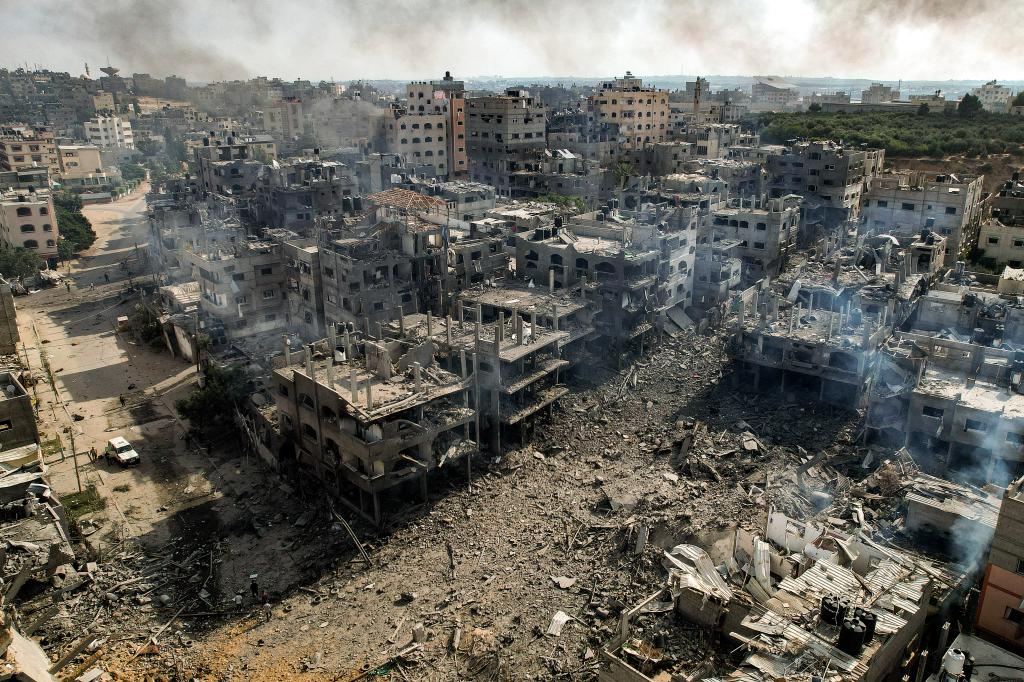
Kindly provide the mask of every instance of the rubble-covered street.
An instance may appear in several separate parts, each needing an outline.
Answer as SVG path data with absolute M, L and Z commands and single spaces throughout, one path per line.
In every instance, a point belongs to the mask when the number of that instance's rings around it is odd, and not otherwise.
M 463 477 L 453 476 L 447 487 L 435 489 L 430 504 L 407 507 L 389 521 L 386 533 L 366 538 L 373 567 L 367 567 L 351 545 L 320 579 L 310 582 L 276 607 L 268 624 L 258 610 L 209 634 L 202 645 L 173 653 L 204 679 L 270 680 L 315 670 L 313 678 L 352 679 L 358 671 L 405 669 L 411 679 L 449 679 L 454 675 L 492 679 L 589 679 L 595 675 L 597 650 L 616 625 L 621 608 L 645 596 L 663 576 L 659 551 L 699 534 L 734 524 L 754 530 L 765 525 L 765 502 L 782 493 L 772 489 L 772 477 L 818 452 L 827 456 L 853 454 L 851 426 L 857 415 L 733 391 L 724 373 L 726 333 L 703 336 L 690 333 L 668 338 L 646 357 L 633 357 L 619 370 L 592 367 L 529 446 L 490 461 L 486 473 L 477 475 L 469 491 Z M 546 633 L 559 610 L 570 617 L 557 636 Z M 340 536 L 341 530 L 322 524 L 325 536 Z M 400 664 L 389 662 L 404 651 Z

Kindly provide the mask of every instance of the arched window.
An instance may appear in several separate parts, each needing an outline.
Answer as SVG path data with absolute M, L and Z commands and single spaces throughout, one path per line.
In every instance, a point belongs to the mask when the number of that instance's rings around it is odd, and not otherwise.
M 428 122 L 423 125 L 424 129 L 432 129 L 432 127 L 433 127 L 431 123 Z
M 48 224 L 43 224 L 43 231 L 46 232 L 52 232 L 53 230 L 52 225 L 47 223 Z
M 24 247 L 33 249 L 38 248 L 38 242 L 35 240 L 26 240 L 23 244 Z
M 44 206 L 45 207 L 40 208 L 39 213 L 39 214 L 43 216 L 48 215 L 48 208 Z
M 22 233 L 28 233 L 35 232 L 35 226 L 32 224 L 23 224 L 19 227 Z
M 31 207 L 19 207 L 17 210 L 17 216 L 21 217 L 22 216 L 31 216 Z

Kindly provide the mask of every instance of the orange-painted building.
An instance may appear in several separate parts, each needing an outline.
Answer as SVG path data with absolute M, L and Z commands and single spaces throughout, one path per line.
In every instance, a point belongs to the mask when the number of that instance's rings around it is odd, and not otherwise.
M 1024 653 L 1024 477 L 1010 484 L 1004 495 L 991 547 L 976 615 L 976 631 L 1012 652 Z

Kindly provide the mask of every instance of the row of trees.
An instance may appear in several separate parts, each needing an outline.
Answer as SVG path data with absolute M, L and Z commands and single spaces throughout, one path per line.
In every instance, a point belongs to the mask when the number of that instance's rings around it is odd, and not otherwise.
M 908 112 L 822 113 L 818 112 L 796 113 L 762 113 L 758 118 L 762 140 L 767 143 L 783 143 L 798 138 L 835 139 L 848 144 L 884 148 L 887 154 L 896 157 L 942 157 L 959 154 L 974 156 L 1002 153 L 1024 156 L 1024 120 L 1018 117 L 982 112 L 979 103 L 968 104 L 966 112 L 946 113 Z

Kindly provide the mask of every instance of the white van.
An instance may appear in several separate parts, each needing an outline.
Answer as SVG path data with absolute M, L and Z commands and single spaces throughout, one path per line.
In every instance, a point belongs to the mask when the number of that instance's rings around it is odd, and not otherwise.
M 119 436 L 109 440 L 105 449 L 104 455 L 108 461 L 115 461 L 122 466 L 130 466 L 139 464 L 140 458 L 138 454 L 130 443 L 124 438 Z

